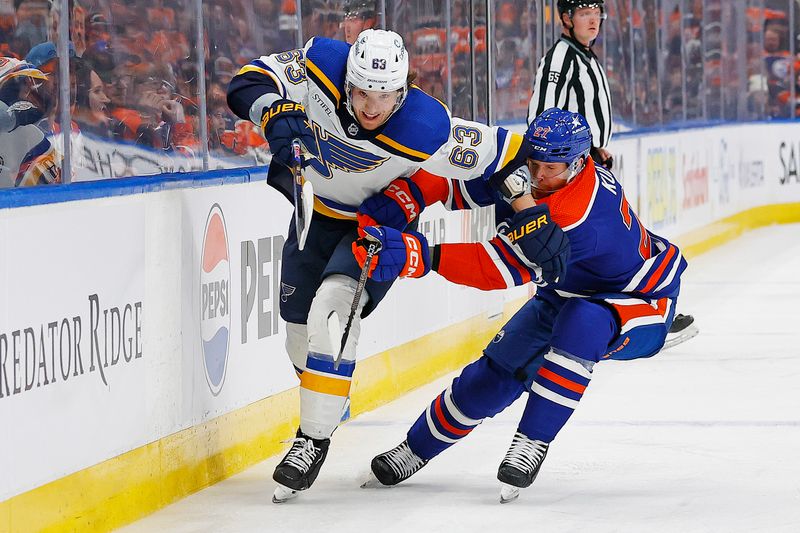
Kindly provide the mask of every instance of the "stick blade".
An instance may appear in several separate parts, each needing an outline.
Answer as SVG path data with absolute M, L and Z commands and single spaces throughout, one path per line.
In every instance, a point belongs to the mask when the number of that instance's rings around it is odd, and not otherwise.
M 313 212 L 314 200 L 313 184 L 309 181 L 305 181 L 300 188 L 299 209 L 301 209 L 303 214 L 296 221 L 296 228 L 298 239 L 298 249 L 303 251 L 309 231 Z

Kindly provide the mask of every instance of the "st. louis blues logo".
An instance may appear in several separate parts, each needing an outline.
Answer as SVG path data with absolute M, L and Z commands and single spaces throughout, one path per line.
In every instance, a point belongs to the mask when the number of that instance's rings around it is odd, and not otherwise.
M 281 282 L 281 294 L 280 298 L 283 303 L 287 302 L 289 297 L 293 295 L 296 290 L 296 287 L 289 285 L 285 283 Z
M 224 384 L 229 351 L 229 335 L 231 323 L 230 300 L 230 273 L 228 239 L 224 217 L 220 205 L 214 204 L 210 210 L 205 227 L 201 260 L 200 285 L 200 329 L 206 378 L 212 393 L 217 396 Z
M 317 123 L 311 123 L 317 141 L 318 157 L 310 159 L 309 163 L 312 168 L 324 178 L 331 179 L 333 169 L 345 172 L 361 173 L 373 170 L 389 159 L 371 153 L 338 138 L 321 129 Z

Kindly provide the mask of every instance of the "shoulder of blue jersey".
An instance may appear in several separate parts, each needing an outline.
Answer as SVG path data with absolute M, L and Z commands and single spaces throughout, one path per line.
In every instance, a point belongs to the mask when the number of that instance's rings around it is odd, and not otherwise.
M 421 162 L 427 160 L 442 146 L 446 143 L 450 135 L 450 116 L 445 105 L 441 102 L 418 88 L 412 87 L 403 106 L 393 115 L 383 130 L 372 142 L 391 153 L 401 156 L 416 162 Z
M 350 47 L 346 42 L 322 37 L 315 37 L 306 54 L 306 77 L 311 80 L 333 101 L 338 105 L 344 93 L 347 58 Z

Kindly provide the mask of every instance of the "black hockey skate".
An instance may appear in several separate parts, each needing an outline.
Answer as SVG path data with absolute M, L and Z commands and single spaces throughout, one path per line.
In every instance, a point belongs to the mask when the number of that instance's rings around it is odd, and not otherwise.
M 699 329 L 694 323 L 694 317 L 691 315 L 686 315 L 678 313 L 674 318 L 671 326 L 668 332 L 662 351 L 678 345 L 694 337 L 699 333 Z
M 277 466 L 273 474 L 273 478 L 279 485 L 273 496 L 273 503 L 281 503 L 296 496 L 297 492 L 308 489 L 314 482 L 326 457 L 331 439 L 314 439 L 305 435 L 298 429 L 296 437 L 290 441 L 292 445 L 287 454 Z
M 392 449 L 373 458 L 371 464 L 371 477 L 363 484 L 361 488 L 370 488 L 380 486 L 393 486 L 407 479 L 427 464 L 428 461 L 421 458 L 412 451 L 406 439 L 401 444 Z
M 529 487 L 535 479 L 549 448 L 549 443 L 531 439 L 517 430 L 510 447 L 499 467 L 497 477 L 503 484 L 501 488 L 500 503 L 507 503 L 516 499 L 519 494 L 519 489 Z

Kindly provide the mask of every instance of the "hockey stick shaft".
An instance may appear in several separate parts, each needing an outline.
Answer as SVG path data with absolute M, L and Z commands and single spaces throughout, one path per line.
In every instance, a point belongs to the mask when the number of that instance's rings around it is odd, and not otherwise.
M 367 247 L 366 259 L 361 271 L 348 318 L 343 332 L 341 341 L 337 356 L 334 363 L 334 370 L 338 370 L 339 365 L 348 339 L 352 324 L 359 307 L 360 300 L 369 274 L 371 264 L 375 255 L 380 251 L 380 242 L 372 240 L 368 237 L 364 237 L 370 241 Z
M 295 210 L 294 214 L 295 222 L 295 228 L 297 236 L 299 250 L 303 250 L 311 222 L 313 205 L 313 190 L 310 183 L 306 184 L 305 180 L 302 173 L 302 146 L 299 139 L 293 139 L 291 144 L 293 160 L 291 167 L 293 179 L 293 186 Z M 311 198 L 307 197 L 311 194 Z

